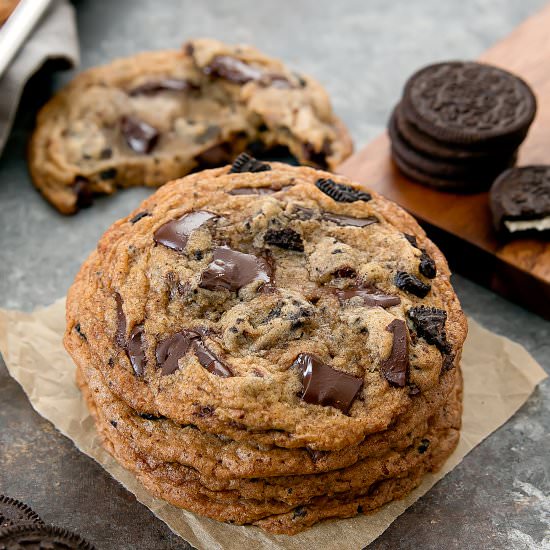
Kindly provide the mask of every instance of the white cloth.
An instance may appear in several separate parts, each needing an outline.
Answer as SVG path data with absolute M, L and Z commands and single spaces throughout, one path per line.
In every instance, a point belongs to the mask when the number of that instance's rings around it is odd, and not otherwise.
M 47 59 L 65 59 L 71 67 L 79 64 L 79 49 L 74 7 L 66 0 L 54 0 L 27 39 L 0 80 L 0 154 L 6 142 L 14 120 L 17 109 L 25 84 L 33 74 L 37 72 Z

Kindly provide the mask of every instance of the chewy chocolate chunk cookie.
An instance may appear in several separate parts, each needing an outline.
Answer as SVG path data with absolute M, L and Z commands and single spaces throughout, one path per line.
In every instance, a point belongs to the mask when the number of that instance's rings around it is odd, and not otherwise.
M 550 166 L 544 165 L 533 165 L 511 169 L 505 172 L 495 181 L 490 190 L 489 197 L 495 230 L 503 235 L 512 236 L 550 236 Z
M 467 325 L 450 283 L 446 261 L 411 217 L 392 203 L 341 177 L 312 169 L 272 163 L 268 171 L 240 172 L 229 166 L 192 175 L 164 186 L 131 215 L 111 226 L 80 271 L 68 295 L 66 345 L 77 364 L 87 360 L 80 349 L 86 347 L 94 367 L 101 372 L 112 392 L 140 414 L 166 417 L 180 424 L 197 426 L 202 432 L 289 448 L 308 447 L 321 451 L 337 450 L 360 442 L 368 435 L 383 430 L 413 406 L 418 394 L 442 388 L 443 375 L 458 362 Z M 438 312 L 440 323 L 427 328 L 409 311 L 424 306 Z
M 95 194 L 112 193 L 118 188 L 139 185 L 157 186 L 197 169 L 219 166 L 231 162 L 237 154 L 251 146 L 265 149 L 284 148 L 302 164 L 333 169 L 351 153 L 352 143 L 347 131 L 333 112 L 326 92 L 314 79 L 291 71 L 279 61 L 268 57 L 249 46 L 230 46 L 211 39 L 198 39 L 187 43 L 182 50 L 149 52 L 114 61 L 110 64 L 85 71 L 53 98 L 40 112 L 30 146 L 29 159 L 30 170 L 35 185 L 60 212 L 70 214 L 90 204 Z

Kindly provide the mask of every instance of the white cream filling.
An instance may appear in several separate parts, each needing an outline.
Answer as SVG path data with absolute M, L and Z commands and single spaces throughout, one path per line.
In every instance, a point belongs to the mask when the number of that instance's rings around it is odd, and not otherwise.
M 550 216 L 547 216 L 541 219 L 513 221 L 509 220 L 505 220 L 504 223 L 507 229 L 512 233 L 519 231 L 523 231 L 532 230 L 542 231 L 550 229 Z

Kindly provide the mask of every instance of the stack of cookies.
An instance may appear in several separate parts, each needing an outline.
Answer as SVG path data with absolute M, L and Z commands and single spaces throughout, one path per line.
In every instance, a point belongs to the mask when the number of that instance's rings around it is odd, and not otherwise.
M 424 184 L 443 190 L 475 192 L 487 189 L 500 173 L 515 164 L 518 148 L 526 136 L 536 112 L 536 99 L 528 85 L 515 75 L 493 66 L 472 62 L 446 62 L 428 66 L 415 73 L 406 83 L 401 101 L 394 111 L 389 122 L 389 134 L 391 141 L 393 158 L 397 166 L 407 177 Z
M 372 511 L 414 489 L 426 473 L 438 469 L 457 445 L 461 420 L 461 381 L 459 362 L 467 324 L 449 280 L 450 273 L 442 255 L 410 216 L 392 202 L 341 177 L 306 167 L 263 163 L 243 154 L 230 166 L 201 172 L 166 184 L 129 216 L 114 223 L 82 267 L 68 295 L 65 345 L 78 367 L 78 379 L 106 448 L 157 497 L 196 513 L 228 523 L 257 525 L 268 532 L 294 534 L 328 518 L 345 518 Z

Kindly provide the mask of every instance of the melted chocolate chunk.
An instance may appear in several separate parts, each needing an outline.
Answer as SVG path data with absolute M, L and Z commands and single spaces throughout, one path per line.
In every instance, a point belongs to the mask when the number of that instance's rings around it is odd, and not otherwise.
M 144 329 L 142 325 L 138 325 L 133 328 L 127 343 L 127 353 L 135 373 L 138 376 L 143 375 L 145 370 L 146 362 L 144 335 Z
M 260 280 L 267 284 L 271 282 L 272 268 L 265 259 L 257 256 L 240 252 L 225 246 L 214 248 L 212 261 L 202 275 L 199 286 L 202 288 L 210 290 L 219 290 L 226 289 L 232 291 L 236 291 L 255 280 Z
M 451 350 L 451 346 L 447 341 L 446 336 L 445 325 L 447 317 L 446 311 L 433 307 L 418 306 L 408 310 L 407 315 L 412 322 L 415 329 L 419 336 L 423 338 L 430 344 L 436 346 L 443 354 L 449 354 Z M 451 358 L 451 364 L 454 357 Z
M 387 359 L 381 362 L 381 369 L 384 376 L 390 384 L 399 387 L 404 387 L 406 383 L 407 372 L 409 364 L 407 331 L 406 322 L 395 318 L 385 329 L 393 334 L 393 343 L 390 355 Z
M 235 159 L 230 169 L 229 173 L 241 173 L 250 172 L 254 173 L 266 171 L 270 171 L 271 167 L 269 164 L 261 162 L 256 159 L 247 153 L 243 152 Z
M 386 308 L 401 304 L 401 299 L 397 296 L 393 296 L 385 294 L 372 288 L 360 287 L 346 289 L 332 288 L 331 286 L 330 291 L 336 295 L 341 303 L 342 303 L 354 297 L 359 296 L 363 301 L 365 305 L 372 307 L 379 307 Z
M 77 209 L 86 208 L 93 204 L 93 194 L 88 185 L 88 180 L 81 176 L 77 176 L 73 184 L 72 188 L 74 193 L 76 197 L 76 205 Z
M 130 96 L 145 95 L 153 95 L 162 91 L 184 91 L 194 89 L 192 90 L 198 89 L 198 86 L 184 79 L 167 78 L 147 82 L 132 89 L 128 92 Z
M 134 224 L 143 218 L 151 215 L 152 214 L 146 211 L 141 211 L 143 212 L 140 212 L 131 218 L 129 221 L 132 224 Z
M 202 69 L 205 74 L 222 78 L 238 84 L 242 84 L 254 80 L 260 80 L 264 74 L 261 70 L 254 67 L 234 57 L 223 55 L 218 55 L 213 58 L 209 65 Z
M 188 239 L 192 232 L 200 227 L 210 220 L 218 216 L 214 213 L 199 210 L 185 214 L 178 218 L 165 223 L 156 230 L 153 237 L 154 241 L 178 252 L 182 253 L 185 249 Z
M 426 277 L 431 279 L 435 278 L 437 273 L 435 261 L 429 256 L 425 250 L 422 250 L 422 254 L 420 260 L 419 268 L 419 272 Z
M 231 377 L 233 374 L 228 366 L 208 348 L 206 346 L 201 340 L 195 340 L 193 343 L 194 351 L 199 361 L 204 368 L 216 376 L 225 377 Z
M 159 133 L 157 129 L 145 122 L 134 116 L 126 116 L 121 119 L 121 130 L 129 147 L 138 154 L 149 154 L 155 146 L 159 137 Z
M 364 227 L 369 225 L 374 224 L 379 222 L 378 218 L 371 216 L 364 218 L 358 218 L 326 212 L 323 212 L 322 219 L 332 222 L 340 226 Z
M 122 347 L 126 347 L 126 336 L 127 324 L 125 315 L 123 309 L 123 304 L 122 299 L 119 293 L 115 292 L 116 307 L 117 317 L 117 326 L 116 330 L 115 339 L 117 344 Z
M 289 185 L 285 186 L 279 187 L 250 187 L 236 188 L 229 191 L 228 190 L 228 194 L 233 195 L 264 195 L 273 194 L 278 192 L 283 191 L 293 186 Z
M 178 360 L 182 357 L 187 354 L 193 342 L 202 336 L 197 332 L 190 330 L 184 330 L 167 338 L 157 345 L 156 352 L 157 363 L 162 371 L 162 375 L 170 375 L 178 369 Z
M 373 198 L 370 194 L 354 188 L 348 185 L 337 183 L 330 179 L 318 179 L 315 185 L 318 189 L 337 202 L 344 202 L 348 203 L 355 202 L 360 200 L 365 201 L 369 201 Z
M 307 353 L 301 353 L 294 362 L 292 366 L 298 369 L 302 375 L 303 390 L 300 397 L 307 403 L 335 407 L 344 413 L 348 412 L 352 403 L 363 384 L 362 379 L 335 369 L 325 364 L 317 356 Z
M 304 251 L 304 247 L 301 235 L 297 232 L 290 228 L 283 228 L 285 229 L 277 230 L 269 229 L 264 236 L 264 243 L 275 246 L 280 248 L 302 252 Z
M 400 289 L 410 293 L 418 297 L 423 298 L 427 295 L 431 288 L 431 286 L 422 282 L 422 281 L 415 276 L 407 272 L 399 271 L 396 275 L 394 281 L 396 286 Z

